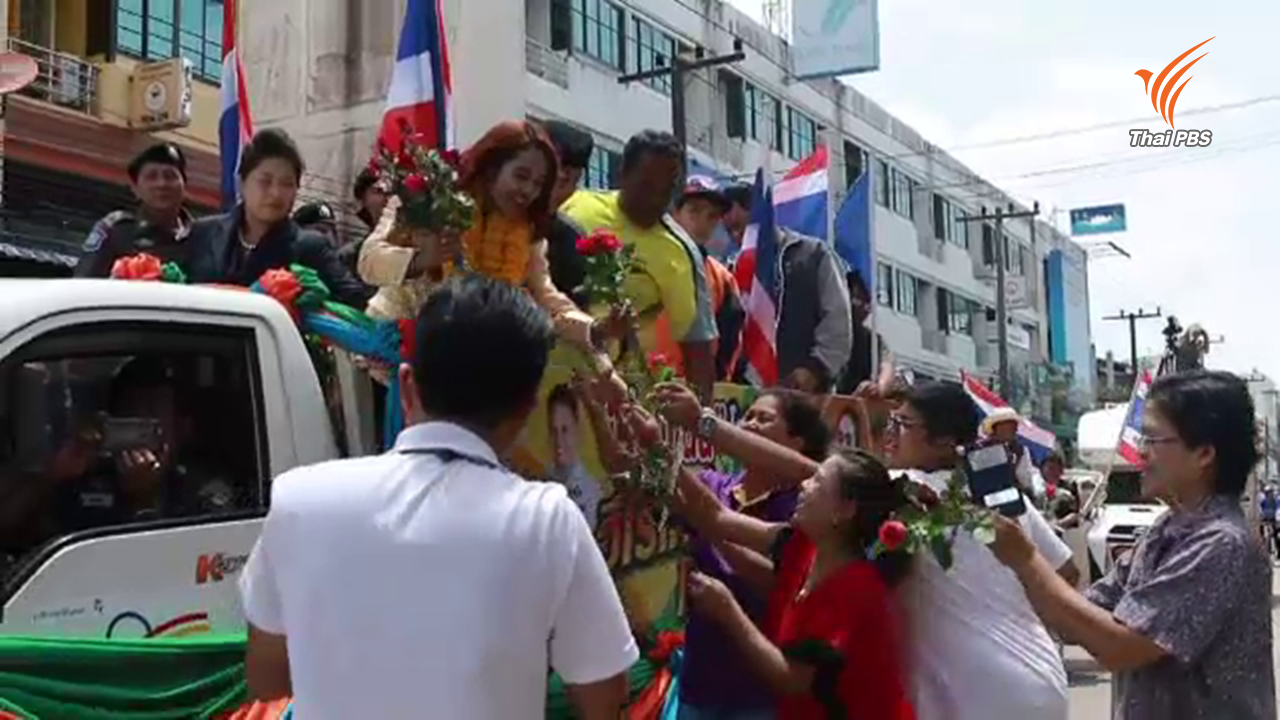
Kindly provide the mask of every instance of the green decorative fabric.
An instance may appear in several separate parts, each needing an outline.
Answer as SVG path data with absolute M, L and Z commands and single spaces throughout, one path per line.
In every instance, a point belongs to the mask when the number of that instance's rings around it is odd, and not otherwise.
M 292 264 L 288 270 L 296 277 L 302 290 L 295 303 L 297 308 L 301 310 L 313 310 L 322 307 L 329 298 L 330 291 L 314 269 L 298 264 Z
M 372 329 L 375 325 L 375 321 L 364 313 L 350 306 L 332 301 L 327 301 L 323 303 L 323 308 L 331 314 L 355 326 L 366 329 Z
M 186 284 L 188 280 L 187 276 L 179 264 L 173 262 L 169 262 L 162 265 L 161 279 L 163 282 L 175 284 Z
M 244 634 L 171 639 L 119 640 L 14 637 L 0 636 L 0 709 L 24 718 L 70 720 L 147 720 L 210 719 L 235 708 L 247 700 L 243 663 L 245 640 Z

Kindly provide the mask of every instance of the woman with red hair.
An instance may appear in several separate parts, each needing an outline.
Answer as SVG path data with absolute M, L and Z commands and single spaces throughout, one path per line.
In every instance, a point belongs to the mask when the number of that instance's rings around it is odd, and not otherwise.
M 560 336 L 597 356 L 597 366 L 608 372 L 607 356 L 594 350 L 595 322 L 553 284 L 547 267 L 545 230 L 556 208 L 551 207 L 552 190 L 559 170 L 556 151 L 540 127 L 527 121 L 510 121 L 496 125 L 462 155 L 459 184 L 476 200 L 472 226 L 459 236 L 444 236 L 424 230 L 406 228 L 397 223 L 398 198 L 391 197 L 379 223 L 362 248 L 358 267 L 363 280 L 381 289 L 368 306 L 368 315 L 385 319 L 412 318 L 434 285 L 455 271 L 454 258 L 460 254 L 469 270 L 525 287 L 553 319 Z

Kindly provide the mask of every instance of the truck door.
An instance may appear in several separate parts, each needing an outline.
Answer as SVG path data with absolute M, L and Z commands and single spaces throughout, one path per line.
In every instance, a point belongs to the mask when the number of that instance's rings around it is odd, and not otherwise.
M 295 464 L 297 457 L 277 345 L 265 324 L 253 318 L 210 318 L 178 311 L 128 312 L 130 320 L 105 312 L 56 316 L 0 341 L 0 608 L 0 634 L 25 634 L 124 637 L 176 635 L 238 629 L 243 623 L 234 586 L 237 573 L 255 543 L 266 505 L 273 466 Z

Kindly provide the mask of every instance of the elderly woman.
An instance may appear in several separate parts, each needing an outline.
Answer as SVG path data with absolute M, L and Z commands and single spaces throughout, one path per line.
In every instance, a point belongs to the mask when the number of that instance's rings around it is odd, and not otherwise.
M 1142 538 L 1134 550 L 1119 560 L 1108 575 L 1081 595 L 1055 574 L 1017 525 L 999 518 L 993 551 L 1016 574 L 1039 616 L 1049 626 L 1081 645 L 1114 674 L 1114 717 L 1118 720 L 1275 719 L 1276 707 L 1272 648 L 1271 567 L 1244 517 L 1240 499 L 1258 456 L 1253 403 L 1245 382 L 1226 372 L 1196 371 L 1159 378 L 1147 394 L 1141 445 L 1145 465 L 1143 493 L 1169 502 L 1170 510 Z

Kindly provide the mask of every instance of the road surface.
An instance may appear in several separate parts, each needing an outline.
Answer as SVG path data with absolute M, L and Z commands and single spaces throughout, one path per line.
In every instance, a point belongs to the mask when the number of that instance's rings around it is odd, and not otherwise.
M 1110 674 L 1100 670 L 1083 649 L 1072 647 L 1066 651 L 1066 664 L 1070 680 L 1069 699 L 1070 710 L 1069 720 L 1110 720 Z M 1275 667 L 1280 670 L 1280 598 L 1280 567 L 1273 576 L 1273 651 L 1276 655 Z M 1277 672 L 1277 687 L 1280 687 L 1280 672 Z

